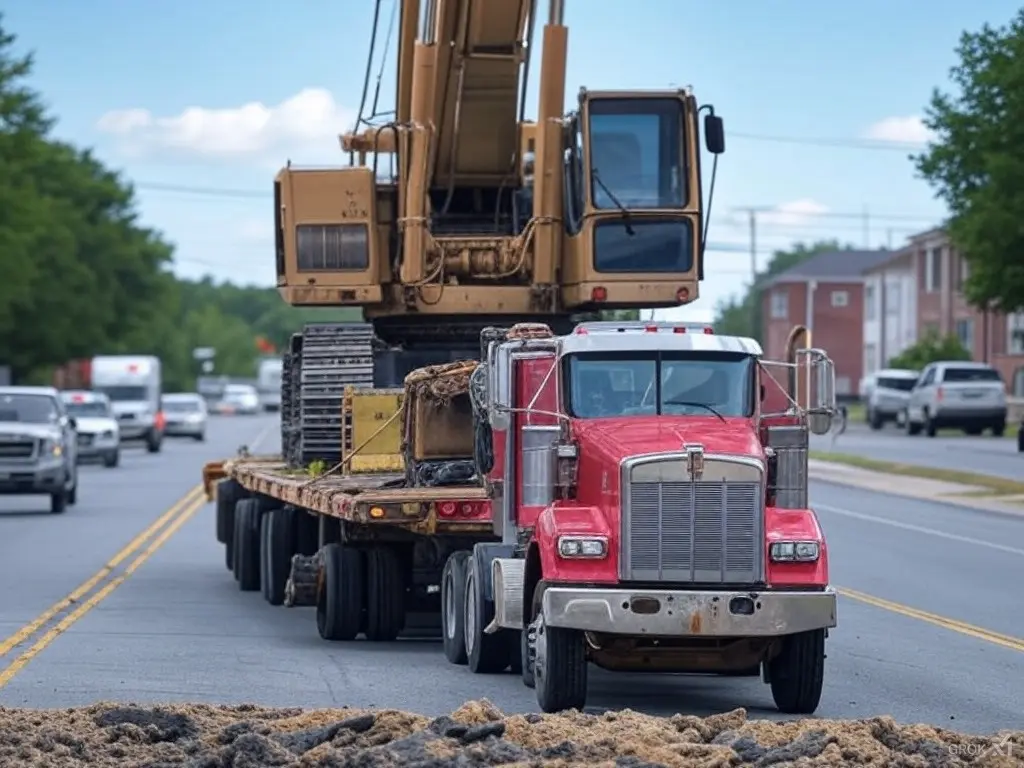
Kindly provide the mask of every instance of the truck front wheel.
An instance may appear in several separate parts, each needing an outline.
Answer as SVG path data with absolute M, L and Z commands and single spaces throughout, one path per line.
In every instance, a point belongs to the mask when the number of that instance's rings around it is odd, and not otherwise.
M 470 557 L 466 574 L 463 623 L 468 666 L 473 673 L 480 674 L 501 673 L 509 667 L 511 659 L 510 634 L 501 630 L 492 634 L 483 633 L 483 629 L 494 619 L 494 605 L 487 599 L 477 571 L 477 557 Z
M 387 546 L 374 546 L 367 552 L 366 565 L 367 582 L 366 631 L 366 638 L 371 641 L 386 642 L 394 641 L 404 627 L 405 617 L 405 588 L 401 561 L 395 548 Z
M 360 633 L 363 616 L 365 579 L 363 552 L 352 547 L 331 543 L 323 548 L 323 562 L 317 590 L 316 617 L 318 632 L 323 639 L 334 641 L 351 641 Z
M 555 713 L 570 709 L 582 710 L 586 703 L 588 680 L 588 670 L 583 633 L 577 630 L 545 626 L 542 613 L 533 624 L 536 633 L 533 675 L 538 704 L 544 713 Z
M 825 629 L 819 629 L 791 635 L 783 640 L 781 652 L 769 662 L 769 680 L 774 701 L 779 711 L 788 714 L 813 714 L 819 705 L 823 686 L 825 651 Z
M 470 553 L 466 551 L 456 551 L 450 555 L 445 564 L 442 574 L 441 597 L 442 607 L 443 645 L 444 654 L 450 663 L 464 666 L 468 662 L 466 650 L 464 617 L 465 609 L 467 563 Z

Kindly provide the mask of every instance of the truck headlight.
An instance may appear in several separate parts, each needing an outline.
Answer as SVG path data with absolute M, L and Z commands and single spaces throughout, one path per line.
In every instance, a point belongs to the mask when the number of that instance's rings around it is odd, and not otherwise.
M 43 441 L 43 456 L 61 457 L 64 451 L 63 443 L 49 438 Z
M 813 541 L 777 541 L 770 544 L 770 558 L 776 562 L 813 562 L 818 560 L 820 555 L 820 543 Z
M 604 558 L 607 553 L 607 541 L 604 537 L 584 536 L 561 536 L 558 540 L 558 550 L 561 557 L 566 558 Z
M 106 430 L 101 433 L 101 437 L 104 439 L 112 439 L 116 436 L 113 430 Z

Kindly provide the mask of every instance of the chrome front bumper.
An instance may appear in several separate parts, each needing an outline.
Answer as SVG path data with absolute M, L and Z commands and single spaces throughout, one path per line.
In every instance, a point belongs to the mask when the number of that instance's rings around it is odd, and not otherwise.
M 542 610 L 546 625 L 601 633 L 634 636 L 687 637 L 772 637 L 837 626 L 837 600 L 835 590 L 796 592 L 753 592 L 609 589 L 574 587 L 550 587 L 543 594 Z

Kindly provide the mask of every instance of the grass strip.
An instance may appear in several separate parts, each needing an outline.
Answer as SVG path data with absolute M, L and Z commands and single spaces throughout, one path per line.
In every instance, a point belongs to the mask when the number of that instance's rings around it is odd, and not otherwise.
M 809 455 L 812 459 L 846 465 L 875 472 L 940 481 L 975 487 L 984 492 L 972 491 L 962 495 L 983 496 L 998 496 L 1024 495 L 1024 483 L 1005 478 L 970 472 L 884 461 L 851 454 L 822 451 L 810 451 Z

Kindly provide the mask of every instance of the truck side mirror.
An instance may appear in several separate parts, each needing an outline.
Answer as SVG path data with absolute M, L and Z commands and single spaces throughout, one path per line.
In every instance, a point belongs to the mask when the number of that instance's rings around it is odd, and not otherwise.
M 831 430 L 833 418 L 837 410 L 835 388 L 835 374 L 834 363 L 822 349 L 811 349 L 799 351 L 807 356 L 807 374 L 810 379 L 806 393 L 807 401 L 806 408 L 809 432 L 818 435 L 825 435 Z
M 705 143 L 707 151 L 713 154 L 722 154 L 725 150 L 724 123 L 721 117 L 713 114 L 707 114 L 704 119 L 704 133 Z

